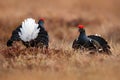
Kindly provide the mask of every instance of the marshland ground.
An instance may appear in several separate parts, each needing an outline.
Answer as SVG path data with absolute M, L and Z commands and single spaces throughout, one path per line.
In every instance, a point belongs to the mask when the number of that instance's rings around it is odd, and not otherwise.
M 30 0 L 32 1 L 26 0 L 0 0 L 0 80 L 55 80 L 119 80 L 120 78 L 120 43 L 120 27 L 119 23 L 120 19 L 120 1 L 118 0 Z M 46 52 L 36 48 L 30 48 L 26 49 L 21 43 L 21 42 L 16 43 L 15 42 L 13 47 L 7 47 L 6 44 L 7 41 L 10 37 L 12 32 L 24 19 L 30 17 L 31 17 L 38 21 L 40 17 L 44 17 L 45 19 L 45 26 L 49 34 L 50 39 L 49 48 L 49 49 L 46 54 Z M 75 25 L 82 24 L 86 26 L 85 28 L 88 35 L 92 34 L 96 34 L 96 33 L 101 35 L 107 40 L 111 47 L 112 55 L 98 54 L 99 53 L 93 54 L 89 54 L 89 52 L 85 51 L 86 52 L 80 51 L 73 51 L 71 47 L 72 46 L 72 42 L 79 34 L 78 29 Z

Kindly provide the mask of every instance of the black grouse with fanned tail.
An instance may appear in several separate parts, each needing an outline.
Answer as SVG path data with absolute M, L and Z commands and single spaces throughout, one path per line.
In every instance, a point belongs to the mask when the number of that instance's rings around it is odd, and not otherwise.
M 49 44 L 49 37 L 47 31 L 45 30 L 44 23 L 44 19 L 42 18 L 38 21 L 38 25 L 36 22 L 35 24 L 35 20 L 31 18 L 27 18 L 29 19 L 23 20 L 25 21 L 21 23 L 23 24 L 21 25 L 15 29 L 12 33 L 12 34 L 11 38 L 7 41 L 7 46 L 12 46 L 13 42 L 16 41 L 22 41 L 25 46 L 28 47 L 37 47 L 44 48 L 42 47 L 48 48 Z
M 108 44 L 108 43 L 105 39 L 98 35 L 91 35 L 87 36 L 83 25 L 80 25 L 78 26 L 80 34 L 78 38 L 73 41 L 72 48 L 76 50 L 77 49 L 85 49 L 99 52 L 104 52 L 108 54 L 111 54 L 110 47 Z

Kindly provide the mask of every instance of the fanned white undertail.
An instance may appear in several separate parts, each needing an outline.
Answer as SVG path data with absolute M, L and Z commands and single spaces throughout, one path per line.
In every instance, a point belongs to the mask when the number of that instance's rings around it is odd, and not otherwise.
M 22 23 L 22 27 L 20 28 L 20 32 L 18 33 L 21 39 L 25 42 L 30 41 L 36 38 L 37 37 L 40 30 L 41 29 L 37 27 L 39 26 L 35 21 L 35 20 L 31 18 L 29 18 L 25 19 Z

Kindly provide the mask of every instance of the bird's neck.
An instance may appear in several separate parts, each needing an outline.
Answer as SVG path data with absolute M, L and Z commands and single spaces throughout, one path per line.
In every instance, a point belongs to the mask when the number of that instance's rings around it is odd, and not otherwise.
M 39 21 L 38 24 L 43 27 L 44 26 L 44 22 L 43 21 Z
M 80 33 L 78 39 L 83 40 L 83 41 L 87 39 L 87 37 L 84 29 L 80 29 L 79 31 Z
M 39 28 L 42 30 L 45 30 L 44 25 L 44 21 L 39 21 L 38 24 L 39 24 Z
M 87 37 L 86 34 L 85 30 L 83 29 L 79 30 L 80 33 L 79 38 L 83 38 Z

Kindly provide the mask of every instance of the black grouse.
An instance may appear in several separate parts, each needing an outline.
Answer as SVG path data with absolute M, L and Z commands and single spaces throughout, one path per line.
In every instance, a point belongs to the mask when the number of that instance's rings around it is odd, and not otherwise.
M 73 41 L 72 48 L 75 49 L 85 49 L 99 52 L 104 52 L 108 54 L 111 54 L 110 47 L 108 44 L 108 43 L 105 39 L 98 35 L 92 35 L 86 36 L 86 33 L 83 25 L 80 25 L 78 26 L 80 34 L 78 38 Z
M 37 24 L 34 19 L 30 18 L 28 18 L 24 20 L 20 26 L 15 29 L 12 33 L 12 34 L 11 38 L 7 41 L 7 46 L 12 46 L 12 43 L 15 41 L 22 41 L 23 44 L 27 47 L 37 47 L 44 48 L 42 47 L 48 48 L 49 44 L 49 37 L 47 31 L 45 30 L 44 23 L 44 18 L 41 18 L 38 22 Z

